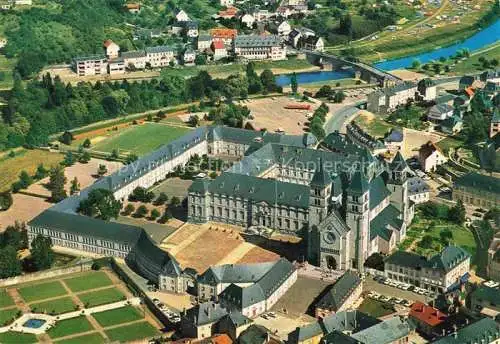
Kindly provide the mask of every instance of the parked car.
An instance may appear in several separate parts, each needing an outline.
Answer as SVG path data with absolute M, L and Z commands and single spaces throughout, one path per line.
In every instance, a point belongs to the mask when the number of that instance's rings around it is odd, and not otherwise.
M 491 281 L 487 281 L 482 284 L 484 285 L 491 288 L 497 288 L 500 284 L 499 282 L 497 282 L 490 280 Z
M 269 312 L 267 315 L 272 318 L 276 318 L 277 317 L 275 313 L 273 312 Z
M 389 301 L 391 298 L 387 296 L 383 295 L 378 299 L 381 301 L 385 302 L 389 302 Z
M 158 305 L 160 304 L 160 300 L 156 298 L 155 298 L 152 300 L 153 304 Z
M 412 307 L 410 306 L 414 303 L 408 300 L 404 300 L 403 305 L 407 307 Z

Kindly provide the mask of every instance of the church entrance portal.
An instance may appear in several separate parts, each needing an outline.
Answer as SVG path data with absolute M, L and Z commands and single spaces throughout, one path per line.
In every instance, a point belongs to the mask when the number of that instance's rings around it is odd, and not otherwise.
M 334 257 L 329 255 L 330 256 L 326 256 L 326 266 L 328 269 L 335 270 L 337 269 L 337 263 Z

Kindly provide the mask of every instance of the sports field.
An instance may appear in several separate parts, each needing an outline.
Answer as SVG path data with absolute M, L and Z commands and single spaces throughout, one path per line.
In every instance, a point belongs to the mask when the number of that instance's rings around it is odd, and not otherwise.
M 91 146 L 91 150 L 110 153 L 116 150 L 121 154 L 126 154 L 133 153 L 139 156 L 145 155 L 155 150 L 165 144 L 183 135 L 191 129 L 180 127 L 176 127 L 158 123 L 144 123 L 144 124 L 132 126 L 115 132 L 110 132 L 105 136 L 95 137 L 92 141 L 97 142 Z

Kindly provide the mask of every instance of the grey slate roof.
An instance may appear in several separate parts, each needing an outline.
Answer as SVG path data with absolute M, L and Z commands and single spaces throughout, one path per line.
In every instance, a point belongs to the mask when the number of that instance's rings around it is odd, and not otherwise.
M 388 320 L 382 322 L 352 335 L 351 337 L 365 344 L 388 344 L 393 343 L 408 336 L 413 329 L 407 321 L 397 316 L 396 316 Z
M 390 204 L 380 212 L 376 217 L 371 220 L 370 225 L 370 240 L 372 240 L 376 237 L 379 236 L 385 240 L 389 241 L 392 234 L 392 229 L 400 231 L 404 223 L 402 219 L 400 219 L 401 213 L 394 205 Z
M 323 162 L 321 158 L 320 158 L 318 162 L 319 167 L 314 174 L 310 184 L 312 186 L 326 186 L 332 183 L 332 179 L 329 173 L 325 170 Z
M 365 175 L 361 172 L 358 171 L 354 173 L 354 174 L 350 184 L 347 191 L 359 194 L 363 194 L 369 190 L 369 184 Z
M 185 317 L 189 322 L 197 326 L 199 326 L 214 323 L 218 321 L 228 314 L 228 311 L 219 304 L 211 301 L 209 301 L 197 305 L 187 310 Z
M 387 188 L 384 181 L 381 176 L 376 176 L 369 184 L 369 195 L 370 199 L 369 200 L 370 210 L 375 208 L 384 200 L 391 194 Z
M 348 331 L 354 333 L 358 332 L 373 326 L 381 322 L 381 321 L 366 314 L 356 310 L 351 311 L 342 311 L 326 317 L 322 320 L 322 325 L 324 329 L 324 334 L 330 333 L 334 331 L 338 331 L 343 332 Z
M 243 264 L 229 264 L 214 266 L 206 270 L 203 274 L 199 276 L 198 281 L 200 283 L 206 284 L 227 283 L 255 283 L 260 279 L 268 272 L 269 272 L 276 263 L 274 262 L 263 262 L 265 263 Z
M 481 191 L 494 192 L 492 193 L 500 194 L 500 179 L 493 177 L 473 172 L 458 178 L 455 182 L 455 187 L 465 187 L 472 188 L 480 192 Z
M 150 54 L 154 53 L 173 52 L 174 50 L 175 49 L 169 46 L 163 45 L 162 46 L 146 47 L 145 49 L 146 53 Z
M 244 331 L 240 335 L 238 339 L 238 344 L 263 344 L 267 343 L 268 339 L 269 330 L 263 326 L 254 324 L 250 326 Z
M 323 329 L 320 323 L 316 321 L 308 324 L 297 328 L 293 331 L 288 334 L 288 343 L 298 343 L 323 334 Z
M 393 264 L 397 266 L 403 266 L 414 269 L 419 269 L 424 268 L 440 270 L 445 272 L 449 271 L 462 262 L 470 257 L 470 254 L 466 251 L 459 247 L 453 246 L 448 246 L 439 253 L 429 259 L 429 260 L 425 257 L 413 253 L 402 251 L 397 251 L 385 259 L 385 262 L 389 264 Z
M 499 339 L 500 325 L 494 320 L 490 318 L 484 318 L 458 330 L 456 334 L 451 334 L 438 340 L 433 343 L 438 344 L 452 344 L 475 343 L 482 343 L 483 341 L 487 343 L 491 343 Z
M 107 59 L 105 55 L 103 54 L 95 54 L 93 55 L 81 56 L 73 58 L 73 61 L 76 62 L 94 60 L 105 60 Z
M 237 48 L 261 47 L 271 47 L 280 45 L 280 40 L 278 36 L 272 35 L 263 36 L 255 35 L 238 35 L 234 40 L 234 46 Z
M 422 192 L 426 192 L 430 190 L 429 186 L 427 184 L 422 178 L 416 176 L 408 179 L 408 191 L 409 195 L 412 195 L 417 194 Z
M 135 51 L 131 51 L 123 52 L 121 54 L 122 59 L 133 58 L 145 57 L 146 55 L 145 51 L 143 50 L 139 50 Z
M 345 301 L 354 291 L 361 283 L 361 280 L 357 273 L 350 271 L 346 271 L 335 283 L 330 286 L 327 291 L 320 300 L 316 303 L 315 307 L 332 311 L 336 311 L 343 306 Z

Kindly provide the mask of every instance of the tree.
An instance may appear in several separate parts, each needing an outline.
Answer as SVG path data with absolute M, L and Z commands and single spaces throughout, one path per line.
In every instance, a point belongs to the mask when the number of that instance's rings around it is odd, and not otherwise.
M 135 208 L 133 204 L 129 203 L 125 206 L 123 213 L 123 215 L 128 216 L 134 212 L 135 210 Z
M 295 72 L 294 72 L 291 77 L 290 82 L 292 93 L 296 94 L 298 89 L 298 87 L 297 76 Z
M 7 246 L 0 249 L 0 279 L 12 277 L 20 275 L 22 271 L 21 263 L 17 256 L 17 250 L 12 246 Z
M 150 218 L 151 220 L 155 220 L 161 215 L 159 211 L 156 209 L 152 209 L 150 213 Z
M 48 176 L 49 172 L 44 166 L 43 163 L 40 163 L 37 167 L 34 177 L 36 180 L 40 180 Z
M 453 233 L 448 229 L 444 229 L 439 233 L 441 242 L 444 246 L 448 246 L 450 242 L 453 238 Z
M 78 160 L 79 162 L 84 164 L 88 163 L 91 159 L 91 156 L 89 152 L 88 151 L 84 151 L 80 156 Z
M 346 14 L 340 18 L 339 31 L 339 33 L 344 35 L 348 37 L 350 41 L 351 38 L 352 40 L 353 32 L 352 23 L 352 19 L 350 14 Z
M 72 133 L 68 131 L 65 131 L 61 136 L 59 139 L 60 142 L 66 144 L 66 145 L 70 145 L 74 139 L 74 137 Z
M 148 213 L 148 210 L 146 206 L 144 205 L 142 205 L 138 207 L 134 215 L 136 217 L 141 218 L 145 217 Z
M 110 155 L 110 159 L 114 160 L 119 159 L 119 154 L 117 149 L 113 149 Z
M 418 244 L 419 247 L 424 248 L 431 248 L 432 246 L 433 238 L 429 235 L 424 235 L 420 242 Z
M 35 267 L 39 270 L 47 269 L 51 267 L 54 259 L 54 254 L 52 250 L 52 241 L 50 237 L 46 237 L 40 234 L 33 239 L 31 246 L 31 258 Z
M 108 190 L 104 189 L 95 189 L 90 191 L 88 195 L 87 199 L 81 201 L 78 208 L 78 212 L 84 215 L 101 219 L 106 221 L 112 218 L 117 218 L 121 209 L 122 205 L 120 201 L 116 200 L 112 192 Z
M 86 138 L 83 143 L 82 146 L 85 148 L 90 148 L 91 146 L 91 142 L 89 138 Z
M 102 164 L 100 164 L 97 171 L 97 174 L 101 177 L 107 173 L 108 171 L 106 165 Z
M 4 192 L 0 192 L 0 211 L 4 211 L 10 208 L 10 207 L 13 203 L 13 200 L 12 195 L 10 191 L 6 191 Z
M 153 192 L 148 192 L 146 188 L 140 187 L 136 187 L 133 191 L 128 197 L 129 201 L 136 202 L 142 202 L 147 203 L 151 202 L 154 198 L 155 196 Z
M 180 199 L 176 196 L 173 196 L 170 201 L 170 205 L 174 207 L 175 207 L 179 206 L 181 202 L 180 203 Z
M 55 166 L 50 171 L 50 176 L 49 180 L 48 187 L 51 192 L 51 201 L 55 203 L 59 202 L 68 196 L 65 189 L 66 178 L 64 172 L 64 168 L 61 166 Z
M 275 77 L 272 71 L 268 69 L 266 69 L 261 73 L 260 77 L 263 88 L 264 93 L 267 93 L 276 91 L 277 87 Z
M 78 180 L 76 176 L 71 182 L 70 191 L 70 195 L 72 195 L 77 194 L 80 190 L 80 182 L 79 184 Z
M 4 232 L 0 234 L 0 249 L 7 246 L 11 246 L 18 250 L 23 249 L 28 247 L 27 229 L 25 223 L 21 223 L 17 221 L 15 221 L 14 225 L 7 226 Z
M 75 161 L 75 159 L 74 155 L 71 151 L 67 151 L 65 155 L 65 157 L 62 163 L 64 166 L 68 167 L 74 165 Z
M 461 225 L 465 222 L 466 216 L 466 210 L 462 200 L 458 200 L 455 206 L 451 208 L 450 208 L 448 216 L 450 221 L 451 221 L 460 225 Z
M 373 253 L 373 254 L 369 256 L 366 260 L 364 264 L 365 267 L 372 268 L 380 271 L 384 271 L 384 257 L 382 254 L 378 253 Z
M 132 153 L 130 154 L 126 157 L 126 161 L 125 162 L 127 165 L 132 163 L 138 160 L 139 157 L 135 154 Z
M 154 203 L 154 205 L 161 205 L 165 204 L 168 200 L 168 196 L 163 192 L 161 192 L 158 196 Z
M 421 67 L 421 63 L 418 59 L 414 59 L 412 62 L 412 68 L 415 69 L 419 69 Z
M 339 91 L 335 93 L 334 98 L 335 99 L 333 99 L 335 103 L 342 103 L 344 100 L 346 96 L 345 95 L 343 91 Z
M 20 185 L 21 189 L 25 189 L 30 186 L 33 182 L 33 178 L 24 170 L 19 174 L 19 187 Z
M 195 127 L 199 126 L 199 121 L 200 123 L 198 116 L 194 115 L 191 115 L 189 118 L 188 123 L 190 126 Z
M 206 65 L 207 60 L 205 55 L 203 54 L 200 54 L 196 55 L 194 62 L 197 65 Z

